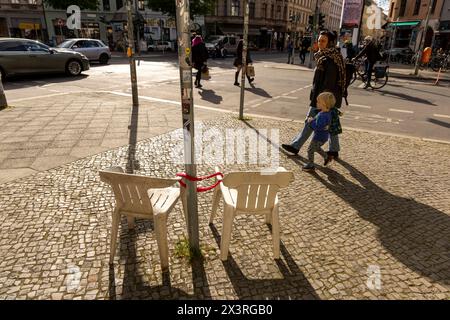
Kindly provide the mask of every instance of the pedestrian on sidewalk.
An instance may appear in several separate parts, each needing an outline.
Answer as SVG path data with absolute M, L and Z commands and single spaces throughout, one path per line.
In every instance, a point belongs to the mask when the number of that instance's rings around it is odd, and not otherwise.
M 321 93 L 326 91 L 333 93 L 336 100 L 335 108 L 338 109 L 342 106 L 342 101 L 345 90 L 346 77 L 344 61 L 339 49 L 337 49 L 335 43 L 337 37 L 333 33 L 326 31 L 321 31 L 318 41 L 318 45 L 319 51 L 313 56 L 317 63 L 315 68 L 312 88 L 310 94 L 310 106 L 304 126 L 302 130 L 293 140 L 290 144 L 282 144 L 282 148 L 290 153 L 297 154 L 302 146 L 306 142 L 313 132 L 307 121 L 310 117 L 314 118 L 319 112 L 317 108 L 317 98 Z M 338 134 L 330 135 L 330 139 L 328 157 L 334 159 L 338 158 L 340 149 L 338 137 Z M 336 124 L 336 119 L 332 117 L 332 122 Z
M 328 141 L 329 137 L 329 130 L 331 122 L 331 114 L 330 110 L 336 105 L 336 100 L 332 92 L 322 92 L 317 98 L 317 109 L 321 111 L 314 117 L 308 117 L 307 121 L 307 125 L 315 132 L 309 146 L 308 151 L 308 163 L 304 166 L 303 166 L 302 170 L 307 171 L 315 171 L 314 156 L 316 152 L 320 154 L 326 161 L 327 155 L 321 147 Z
M 243 39 L 240 39 L 237 49 L 237 56 L 235 60 L 234 61 L 234 65 L 237 69 L 237 70 L 235 74 L 235 80 L 234 85 L 236 86 L 240 86 L 240 83 L 238 82 L 239 74 L 242 69 L 244 73 L 245 72 L 243 69 Z M 247 50 L 246 61 L 246 66 L 247 66 L 252 63 L 249 50 Z M 248 74 L 246 74 L 248 80 L 250 84 L 254 81 L 254 78 L 250 78 Z
M 306 54 L 307 54 L 309 45 L 307 40 L 306 39 L 302 39 L 302 41 L 300 43 L 299 57 L 301 64 L 305 64 Z
M 192 41 L 192 62 L 193 66 L 197 71 L 195 83 L 195 87 L 197 88 L 201 88 L 202 86 L 200 82 L 201 82 L 201 75 L 203 70 L 206 66 L 205 63 L 207 62 L 208 56 L 208 52 L 204 43 L 201 35 L 197 35 Z
M 288 59 L 287 64 L 293 64 L 294 60 L 294 55 L 293 57 L 294 49 L 294 44 L 292 40 L 289 40 L 288 43 L 287 47 L 288 55 Z

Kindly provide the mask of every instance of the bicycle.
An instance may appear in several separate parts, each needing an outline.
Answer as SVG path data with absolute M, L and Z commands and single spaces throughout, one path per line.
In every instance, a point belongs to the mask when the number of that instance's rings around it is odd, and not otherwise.
M 373 89 L 380 89 L 386 85 L 388 81 L 389 75 L 388 76 L 389 70 L 389 65 L 378 65 L 373 68 L 371 75 L 370 87 Z M 353 64 L 355 68 L 352 79 L 351 78 L 350 84 L 354 83 L 358 77 L 364 84 L 367 80 L 365 64 L 364 60 L 360 59 L 360 60 L 353 62 L 347 62 Z
M 430 66 L 432 69 L 432 70 L 436 72 L 440 70 L 439 69 L 443 72 L 446 72 L 450 67 L 450 54 L 444 54 L 440 55 L 437 55 L 432 58 L 430 62 Z

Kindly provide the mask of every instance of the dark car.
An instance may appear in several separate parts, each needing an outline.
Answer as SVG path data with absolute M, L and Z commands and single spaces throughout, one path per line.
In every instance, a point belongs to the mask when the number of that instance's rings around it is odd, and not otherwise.
M 37 41 L 27 39 L 15 38 L 0 38 L 0 71 L 3 78 L 14 75 L 40 73 L 46 74 L 51 73 L 66 73 L 72 76 L 77 76 L 83 71 L 89 70 L 90 66 L 87 57 L 80 53 L 68 49 L 56 48 L 52 48 Z

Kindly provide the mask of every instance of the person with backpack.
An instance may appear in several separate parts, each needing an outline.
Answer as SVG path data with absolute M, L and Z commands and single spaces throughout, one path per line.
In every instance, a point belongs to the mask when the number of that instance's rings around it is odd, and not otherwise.
M 208 58 L 208 52 L 201 36 L 202 35 L 197 35 L 192 41 L 192 61 L 193 67 L 198 70 L 197 71 L 195 83 L 195 87 L 197 88 L 201 88 L 202 86 L 200 83 L 201 79 L 201 75 L 206 66 L 205 64 Z
M 365 89 L 370 87 L 371 76 L 375 63 L 381 59 L 381 55 L 379 51 L 378 45 L 377 45 L 375 40 L 370 36 L 365 36 L 365 44 L 363 48 L 352 60 L 353 61 L 357 60 L 364 56 L 366 57 L 365 63 L 366 81 L 364 88 Z
M 328 31 L 321 31 L 318 41 L 318 47 L 319 51 L 314 55 L 316 62 L 316 68 L 314 72 L 313 84 L 310 95 L 310 108 L 306 118 L 314 118 L 319 112 L 317 105 L 317 97 L 323 92 L 331 92 L 334 96 L 336 100 L 335 108 L 331 110 L 330 138 L 329 149 L 325 162 L 327 165 L 331 161 L 338 158 L 340 149 L 338 136 L 342 131 L 339 120 L 340 108 L 342 104 L 342 100 L 346 92 L 347 85 L 346 76 L 346 69 L 344 61 L 339 49 L 336 48 L 336 35 Z M 306 142 L 313 132 L 305 119 L 305 124 L 302 130 L 293 140 L 290 144 L 282 144 L 282 148 L 290 153 L 297 154 L 302 146 Z

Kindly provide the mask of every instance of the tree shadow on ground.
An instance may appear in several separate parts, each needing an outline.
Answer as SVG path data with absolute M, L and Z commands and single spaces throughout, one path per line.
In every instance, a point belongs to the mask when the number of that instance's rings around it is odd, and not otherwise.
M 427 93 L 434 95 L 436 95 L 450 98 L 450 95 L 448 95 L 437 92 L 430 91 L 417 88 L 417 86 L 416 86 L 412 89 L 415 91 Z M 394 87 L 405 88 L 405 86 L 404 85 L 400 85 L 392 83 L 389 83 L 389 86 Z M 426 82 L 425 83 L 426 85 Z
M 89 77 L 89 76 L 83 73 L 77 76 L 69 76 L 63 73 L 60 74 L 57 73 L 53 74 L 38 74 L 19 76 L 10 76 L 3 84 L 5 90 L 12 90 L 17 89 L 18 85 L 22 89 L 24 88 L 39 87 L 50 84 L 55 84 L 69 82 L 75 82 L 83 80 Z
M 430 118 L 428 118 L 427 121 L 434 124 L 447 128 L 450 128 L 450 123 Z
M 182 290 L 172 286 L 170 276 L 170 270 L 162 271 L 162 284 L 154 286 L 150 285 L 154 280 L 144 276 L 139 270 L 139 265 L 145 264 L 145 267 L 151 268 L 160 263 L 159 258 L 159 253 L 157 250 L 144 258 L 142 257 L 137 257 L 136 252 L 137 247 L 136 243 L 137 237 L 140 232 L 147 232 L 148 229 L 152 229 L 153 224 L 151 221 L 145 220 L 144 224 L 151 224 L 152 226 L 142 226 L 141 221 L 137 221 L 135 229 L 128 230 L 125 220 L 121 227 L 119 248 L 121 260 L 125 260 L 124 269 L 124 277 L 122 283 L 123 286 L 120 294 L 117 294 L 115 272 L 114 267 L 110 264 L 109 275 L 109 300 L 124 299 L 124 300 L 133 299 L 199 299 L 211 299 L 211 295 L 207 279 L 203 261 L 197 260 L 192 263 L 192 280 L 194 288 L 194 294 L 190 294 Z M 150 255 L 158 260 L 154 262 L 146 260 Z M 147 273 L 152 274 L 153 272 Z
M 202 89 L 198 91 L 198 92 L 202 100 L 204 100 L 210 102 L 214 104 L 221 104 L 221 103 L 223 100 L 222 96 L 216 95 L 215 91 L 210 89 Z
M 449 215 L 425 204 L 416 201 L 412 199 L 396 196 L 383 189 L 354 167 L 346 162 L 339 159 L 339 162 L 359 184 L 353 183 L 337 172 L 323 166 L 317 168 L 327 176 L 327 180 L 316 174 L 312 174 L 315 178 L 356 210 L 359 216 L 377 227 L 379 241 L 397 260 L 413 271 L 434 281 L 446 285 L 450 285 L 450 219 Z
M 432 106 L 436 106 L 437 105 L 433 103 L 428 100 L 413 96 L 398 92 L 390 91 L 382 89 L 381 90 L 377 90 L 377 92 L 383 96 L 390 96 L 404 100 Z
M 229 255 L 227 261 L 222 262 L 235 291 L 239 299 L 280 299 L 284 300 L 291 299 L 296 300 L 300 299 L 315 300 L 320 299 L 311 285 L 297 265 L 283 243 L 281 243 L 280 250 L 284 260 L 280 259 L 275 261 L 284 279 L 249 279 L 246 277 L 230 254 Z M 221 237 L 214 224 L 209 224 L 216 242 L 220 246 Z

